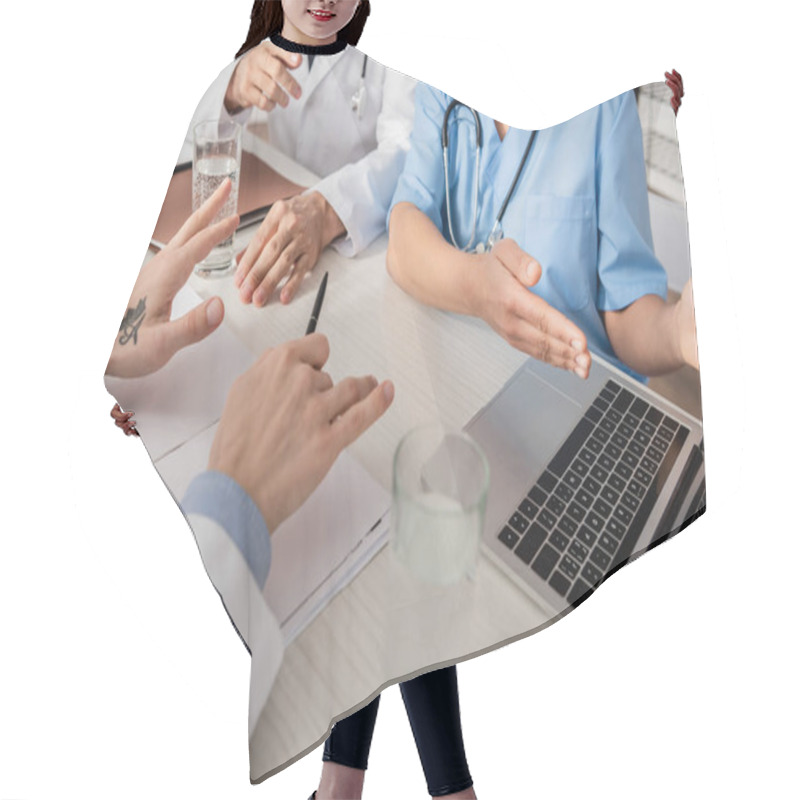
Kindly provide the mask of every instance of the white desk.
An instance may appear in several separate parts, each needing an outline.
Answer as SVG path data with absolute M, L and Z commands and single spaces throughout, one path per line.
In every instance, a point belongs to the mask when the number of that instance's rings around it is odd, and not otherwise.
M 342 718 L 387 685 L 436 665 L 451 663 L 521 636 L 546 623 L 546 616 L 481 555 L 475 579 L 447 589 L 422 585 L 398 564 L 387 546 L 287 649 L 277 680 L 251 740 L 251 779 L 261 779 L 314 748 L 327 736 L 332 719 Z M 385 237 L 355 259 L 345 259 L 329 248 L 288 307 L 273 299 L 264 309 L 242 305 L 231 277 L 207 280 L 193 276 L 189 285 L 203 297 L 221 295 L 226 307 L 225 324 L 256 356 L 266 348 L 303 335 L 321 276 L 329 271 L 328 287 L 318 329 L 329 337 L 332 352 L 326 369 L 336 381 L 348 375 L 370 374 L 394 380 L 396 397 L 388 413 L 351 448 L 351 453 L 386 489 L 390 489 L 392 456 L 401 436 L 414 426 L 437 419 L 451 427 L 461 428 L 497 391 L 525 359 L 479 321 L 448 314 L 421 306 L 396 287 L 385 270 Z M 247 146 L 294 180 L 309 185 L 309 177 L 252 136 Z M 238 249 L 255 230 L 255 226 L 237 236 Z
M 331 721 L 342 719 L 389 684 L 480 653 L 540 629 L 550 621 L 547 615 L 481 554 L 475 579 L 446 589 L 421 584 L 398 563 L 387 546 L 357 576 L 288 647 L 271 694 L 251 737 L 251 779 L 264 779 L 314 748 L 328 735 Z M 221 296 L 226 305 L 225 327 L 256 357 L 266 348 L 303 335 L 322 274 L 329 272 L 328 287 L 318 329 L 330 340 L 331 354 L 326 369 L 336 381 L 346 376 L 368 374 L 393 380 L 397 392 L 390 411 L 350 448 L 350 454 L 390 492 L 392 458 L 398 442 L 411 427 L 436 420 L 451 428 L 461 428 L 488 402 L 526 359 L 480 321 L 423 307 L 400 290 L 385 272 L 385 236 L 357 258 L 345 259 L 329 248 L 288 307 L 273 299 L 264 309 L 241 304 L 231 276 L 219 279 L 190 278 L 190 286 L 203 297 Z M 316 180 L 251 134 L 246 146 L 298 184 L 312 185 Z M 244 247 L 255 226 L 237 236 L 237 247 Z

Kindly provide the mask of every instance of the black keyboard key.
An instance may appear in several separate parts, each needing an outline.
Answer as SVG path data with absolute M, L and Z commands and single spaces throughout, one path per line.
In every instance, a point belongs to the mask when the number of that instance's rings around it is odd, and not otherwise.
M 580 476 L 584 476 L 588 473 L 589 469 L 589 465 L 585 464 L 586 463 L 577 459 L 572 465 L 571 469 Z
M 587 492 L 584 488 L 580 488 L 576 494 L 575 499 L 579 504 L 585 508 L 590 507 L 593 501 L 592 495 Z
M 600 496 L 604 501 L 612 506 L 616 504 L 616 503 L 619 498 L 619 492 L 615 490 L 609 486 L 604 486 L 601 492 Z
M 624 436 L 628 441 L 633 437 L 634 433 L 634 428 L 624 422 L 618 426 L 617 431 L 620 435 Z
M 589 552 L 588 548 L 579 542 L 574 540 L 569 546 L 568 553 L 577 561 L 582 564 Z M 575 577 L 573 574 L 571 577 Z
M 652 475 L 656 473 L 658 466 L 657 462 L 653 461 L 646 457 L 642 459 L 640 466 L 643 470 L 648 473 Z
M 514 552 L 525 564 L 529 564 L 547 538 L 547 532 L 538 525 L 534 523 L 522 539 Z
M 579 459 L 583 461 L 588 465 L 591 466 L 594 462 L 596 458 L 595 454 L 588 450 L 589 449 L 584 448 L 579 455 Z
M 598 495 L 601 489 L 601 483 L 593 477 L 593 470 L 589 477 L 586 478 L 583 484 L 583 489 L 587 492 L 594 497 Z
M 572 489 L 563 481 L 556 489 L 555 494 L 558 498 L 565 502 L 569 502 L 571 500 L 574 493 Z
M 630 479 L 632 472 L 631 468 L 621 462 L 616 465 L 614 472 L 626 480 Z
M 639 460 L 631 451 L 627 450 L 622 454 L 621 462 L 625 464 L 631 468 L 631 469 L 635 469 L 639 462 Z
M 582 526 L 579 530 L 577 535 L 577 539 L 584 543 L 587 547 L 591 547 L 597 539 L 597 535 L 593 532 L 586 526 Z
M 665 416 L 663 422 L 663 426 L 667 428 L 672 431 L 676 431 L 679 426 L 678 422 L 672 418 Z
M 596 454 L 599 454 L 603 449 L 603 444 L 596 438 L 593 436 L 589 438 L 586 444 L 587 449 Z
M 642 421 L 639 428 L 639 432 L 643 433 L 646 436 L 651 438 L 655 434 L 657 429 L 655 425 L 646 421 Z
M 581 478 L 572 471 L 571 470 L 566 473 L 563 479 L 564 483 L 566 484 L 573 490 L 577 489 L 581 482 Z
M 608 411 L 605 418 L 611 420 L 615 425 L 621 422 L 622 418 L 622 415 L 612 407 Z
M 608 399 L 604 398 L 602 391 L 601 394 L 593 403 L 593 406 L 598 408 L 603 412 L 607 410 L 609 406 L 611 397 Z
M 612 537 L 605 533 L 600 536 L 598 545 L 607 551 L 609 555 L 613 556 L 618 546 L 618 541 Z
M 595 481 L 600 483 L 604 483 L 608 476 L 608 471 L 604 469 L 597 463 L 590 471 L 590 477 L 594 479 Z
M 580 450 L 584 443 L 591 433 L 594 427 L 592 423 L 583 416 L 550 463 L 549 468 L 552 473 L 560 477 L 566 471 L 574 457 Z
M 532 520 L 534 519 L 539 509 L 540 508 L 526 498 L 522 501 L 517 510 L 522 513 L 527 519 Z
M 610 436 L 609 432 L 597 426 L 592 436 L 604 444 L 609 440 Z
M 637 429 L 640 420 L 635 416 L 629 412 L 623 417 L 623 422 L 632 429 Z
M 603 469 L 609 472 L 614 468 L 616 462 L 605 453 L 603 453 L 598 460 L 598 465 Z
M 599 516 L 596 512 L 590 510 L 585 519 L 585 524 L 591 529 L 598 533 L 603 530 L 605 522 L 603 518 Z
M 562 559 L 559 565 L 559 570 L 565 574 L 571 579 L 575 579 L 581 566 L 566 554 Z
M 634 441 L 629 442 L 627 450 L 634 454 L 637 458 L 641 458 L 645 451 L 645 446 L 634 440 Z
M 627 481 L 620 476 L 616 474 L 611 474 L 608 479 L 608 485 L 616 491 L 619 492 L 623 491 L 625 488 L 626 482 Z
M 653 434 L 648 434 L 641 429 L 634 434 L 633 441 L 639 444 L 640 446 L 645 447 L 649 446 Z
M 578 524 L 573 519 L 566 515 L 563 515 L 560 519 L 557 525 L 557 528 L 570 537 L 574 536 L 578 528 Z
M 659 436 L 658 436 L 653 439 L 651 446 L 663 452 L 667 451 L 669 445 L 668 441 Z
M 550 535 L 548 539 L 549 543 L 554 547 L 561 552 L 565 550 L 569 543 L 569 538 L 559 531 L 555 530 Z
M 537 522 L 548 530 L 551 530 L 555 526 L 557 519 L 547 508 L 542 508 L 537 518 Z
M 590 562 L 597 566 L 601 570 L 605 572 L 607 569 L 611 561 L 611 556 L 599 547 L 596 547 L 592 552 L 590 558 Z
M 606 387 L 600 393 L 599 398 L 602 398 L 604 401 L 609 402 L 613 401 L 615 394 Z
M 622 435 L 618 431 L 611 436 L 611 441 L 613 444 L 621 449 L 626 449 L 628 442 L 628 438 Z
M 519 542 L 520 538 L 512 529 L 507 526 L 505 526 L 498 537 L 505 545 L 511 549 Z
M 651 407 L 648 411 L 645 417 L 645 420 L 653 425 L 658 426 L 661 422 L 664 417 L 663 413 L 654 407 Z
M 648 486 L 652 480 L 652 475 L 641 468 L 637 469 L 634 475 L 634 479 L 638 482 L 646 486 Z
M 548 544 L 545 544 L 542 549 L 533 562 L 532 568 L 541 578 L 546 580 L 559 560 L 559 553 Z
M 605 388 L 615 395 L 621 390 L 621 386 L 614 381 L 609 379 L 606 383 Z
M 665 451 L 662 451 L 652 446 L 647 449 L 646 457 L 651 460 L 657 464 L 661 461 Z
M 623 450 L 616 445 L 610 442 L 606 446 L 605 450 L 605 454 L 611 459 L 615 462 L 621 457 Z
M 620 501 L 622 505 L 630 510 L 635 512 L 639 505 L 639 500 L 634 496 L 628 492 L 625 492 L 622 497 Z
M 585 509 L 575 502 L 573 502 L 567 510 L 567 514 L 575 521 L 579 523 L 583 521 L 586 513 Z
M 626 389 L 622 389 L 618 394 L 612 404 L 612 408 L 621 413 L 623 413 L 627 410 L 634 398 L 633 394 Z
M 663 439 L 667 442 L 671 441 L 674 435 L 674 432 L 669 430 L 666 426 L 662 425 L 658 430 L 656 434 L 659 437 Z
M 573 605 L 585 599 L 591 592 L 591 587 L 578 578 L 574 583 L 572 588 L 567 597 L 568 602 Z
M 595 502 L 592 510 L 605 519 L 609 519 L 607 518 L 612 514 L 613 507 L 602 499 L 598 497 Z
M 535 485 L 528 494 L 528 498 L 536 505 L 541 506 L 546 502 L 548 494 L 539 487 Z
M 571 585 L 571 581 L 560 572 L 556 571 L 549 581 L 549 585 L 562 597 L 566 595 Z
M 606 532 L 620 540 L 621 540 L 624 535 L 627 527 L 618 520 L 612 518 L 612 519 L 608 521 L 606 528 Z
M 599 422 L 603 415 L 602 411 L 593 405 L 588 408 L 584 417 L 593 423 Z
M 600 422 L 598 429 L 602 430 L 610 434 L 616 430 L 616 423 L 607 417 Z
M 638 499 L 641 499 L 644 495 L 646 490 L 644 486 L 639 483 L 635 480 L 632 480 L 628 485 L 627 489 L 632 495 Z
M 564 502 L 556 496 L 552 495 L 547 501 L 546 508 L 550 510 L 556 517 L 560 516 L 563 512 L 566 506 Z
M 512 528 L 520 534 L 524 534 L 527 530 L 530 523 L 522 514 L 515 512 L 510 519 L 508 523 L 511 528 Z
M 581 576 L 591 585 L 596 585 L 602 580 L 603 574 L 598 568 L 591 563 L 586 563 L 581 572 Z
M 554 475 L 547 471 L 545 471 L 540 477 L 536 484 L 549 494 L 556 486 L 558 481 Z
M 614 518 L 620 521 L 624 525 L 628 526 L 633 518 L 633 514 L 627 509 L 623 506 L 616 506 L 614 513 Z
M 636 398 L 630 408 L 630 413 L 636 417 L 640 419 L 643 417 L 649 408 L 649 404 L 640 398 Z

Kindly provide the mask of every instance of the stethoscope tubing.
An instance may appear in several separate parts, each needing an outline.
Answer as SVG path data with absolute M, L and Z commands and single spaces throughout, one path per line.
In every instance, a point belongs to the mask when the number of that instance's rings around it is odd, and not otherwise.
M 476 111 L 457 100 L 452 100 L 445 111 L 441 135 L 445 183 L 445 201 L 447 222 L 451 241 L 456 248 L 465 252 L 470 252 L 476 236 L 478 221 L 478 206 L 480 175 L 480 167 L 483 145 L 483 134 L 481 121 Z M 475 176 L 473 199 L 473 223 L 469 241 L 464 246 L 460 246 L 456 239 L 452 222 L 452 211 L 449 174 L 449 120 L 452 113 L 459 105 L 471 111 L 476 128 L 476 143 Z M 535 141 L 537 131 L 532 131 L 510 187 L 506 195 L 493 225 L 486 244 L 488 250 L 494 245 L 497 233 L 507 208 L 516 188 Z

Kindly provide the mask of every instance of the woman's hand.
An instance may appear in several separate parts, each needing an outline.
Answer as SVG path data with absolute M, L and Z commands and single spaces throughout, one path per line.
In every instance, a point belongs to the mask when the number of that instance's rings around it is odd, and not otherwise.
M 226 89 L 224 104 L 228 113 L 233 114 L 252 106 L 271 112 L 277 104 L 284 108 L 289 104 L 289 94 L 296 99 L 301 96 L 301 87 L 288 71 L 297 68 L 302 62 L 302 55 L 288 52 L 269 42 L 265 42 L 247 52 L 238 63 Z
M 539 263 L 519 247 L 514 240 L 505 239 L 498 242 L 489 254 L 482 256 L 483 288 L 480 292 L 478 314 L 512 346 L 544 362 L 572 372 L 584 379 L 588 376 L 591 360 L 585 335 L 573 322 L 529 290 L 541 279 L 542 269 Z
M 269 212 L 240 260 L 234 279 L 242 301 L 259 306 L 265 305 L 282 279 L 289 278 L 281 292 L 280 301 L 285 304 L 292 299 L 306 274 L 315 266 L 324 247 L 345 231 L 343 224 L 324 197 L 316 191 L 275 203 Z
M 165 248 L 141 268 L 106 369 L 106 375 L 128 378 L 144 376 L 164 366 L 179 349 L 202 340 L 217 328 L 222 321 L 224 310 L 221 298 L 213 297 L 176 320 L 171 320 L 172 301 L 191 275 L 194 266 L 205 258 L 215 246 L 232 235 L 238 224 L 238 216 L 230 217 L 210 226 L 231 192 L 231 182 L 227 178 L 214 193 L 186 222 Z
M 681 99 L 684 95 L 683 81 L 680 73 L 673 69 L 672 72 L 665 72 L 666 83 L 673 93 L 670 103 L 676 116 L 681 105 Z
M 136 427 L 136 422 L 133 418 L 135 412 L 123 412 L 117 402 L 112 409 L 110 415 L 115 421 L 115 425 L 121 429 L 127 437 L 131 435 L 140 436 Z

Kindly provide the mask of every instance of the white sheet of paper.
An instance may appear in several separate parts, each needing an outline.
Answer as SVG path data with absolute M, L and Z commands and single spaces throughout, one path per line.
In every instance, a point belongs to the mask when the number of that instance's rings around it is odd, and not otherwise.
M 106 387 L 117 399 L 124 410 L 133 410 L 139 431 L 151 457 L 155 461 L 220 419 L 227 393 L 233 381 L 253 363 L 254 359 L 250 352 L 224 324 L 204 340 L 177 353 L 166 366 L 151 375 L 134 379 L 108 378 Z M 186 285 L 178 294 L 173 303 L 173 319 L 179 317 L 201 302 L 199 295 Z

